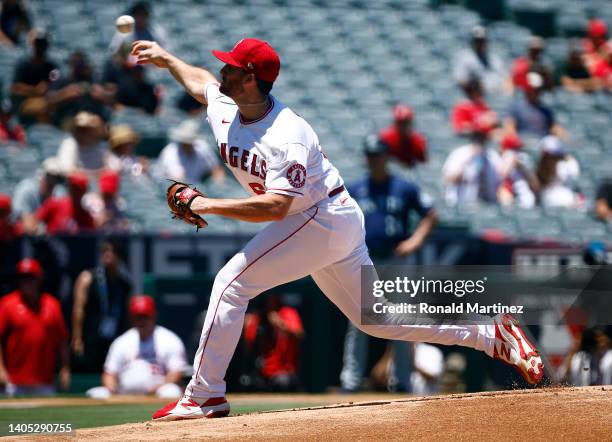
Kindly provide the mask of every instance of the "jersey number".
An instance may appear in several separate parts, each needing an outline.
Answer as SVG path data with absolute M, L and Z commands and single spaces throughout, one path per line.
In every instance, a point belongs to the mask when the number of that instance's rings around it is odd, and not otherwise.
M 267 193 L 266 192 L 265 188 L 262 184 L 255 182 L 250 182 L 249 185 L 253 191 L 255 193 L 259 195 Z

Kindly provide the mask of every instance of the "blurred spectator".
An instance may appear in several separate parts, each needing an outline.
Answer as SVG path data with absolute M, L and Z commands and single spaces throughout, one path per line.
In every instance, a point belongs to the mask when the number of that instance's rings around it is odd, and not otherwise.
M 63 180 L 62 171 L 58 160 L 54 157 L 50 157 L 43 161 L 41 170 L 37 171 L 34 176 L 25 178 L 18 183 L 15 189 L 14 195 L 14 216 L 20 220 L 23 226 L 24 231 L 28 234 L 36 234 L 38 227 L 38 221 L 36 217 L 36 212 L 45 201 L 52 196 L 58 197 L 62 195 L 62 190 L 59 185 Z
M 83 197 L 86 193 L 89 185 L 89 180 L 87 176 L 81 172 L 75 172 L 68 176 L 68 196 L 48 198 L 38 209 L 36 215 L 38 220 L 45 225 L 47 234 L 67 233 L 74 234 L 80 232 L 94 229 L 95 225 L 93 217 L 83 206 Z
M 118 84 L 116 98 L 116 106 L 120 108 L 121 106 L 137 108 L 149 114 L 155 114 L 159 103 L 159 100 L 154 86 L 146 80 L 144 68 L 139 65 L 131 67 L 128 72 L 130 75 L 122 76 Z
M 154 394 L 159 397 L 170 398 L 181 396 L 182 390 L 179 385 L 187 364 L 184 345 L 178 336 L 170 330 L 156 324 L 156 307 L 153 298 L 147 295 L 138 295 L 131 298 L 129 304 L 129 311 L 133 327 L 114 340 L 110 347 L 104 366 L 104 371 L 102 375 L 102 387 L 97 387 L 88 391 L 86 395 L 96 398 L 104 398 L 116 393 L 123 394 Z
M 127 203 L 119 196 L 120 176 L 117 172 L 110 170 L 105 170 L 100 174 L 98 187 L 100 193 L 89 193 L 84 196 L 83 201 L 83 205 L 86 209 L 93 217 L 96 229 L 106 231 L 127 231 L 129 224 L 126 214 L 126 209 Z
M 596 327 L 585 329 L 580 337 L 575 340 L 574 346 L 568 355 L 563 368 L 562 379 L 575 386 L 604 385 L 608 385 L 612 384 L 612 356 L 611 341 L 612 337 L 611 327 Z
M 599 186 L 597 190 L 595 205 L 595 213 L 596 217 L 605 222 L 612 222 L 612 179 L 607 179 L 602 182 Z
M 572 185 L 578 178 L 580 174 L 580 168 L 576 159 L 567 153 L 562 143 L 557 137 L 551 136 L 547 136 L 540 142 L 541 156 L 536 171 L 536 176 L 538 184 L 539 196 L 540 203 L 544 206 L 553 207 L 577 207 L 580 203 L 579 195 L 574 192 Z
M 426 138 L 420 133 L 413 129 L 413 124 L 414 112 L 409 106 L 403 105 L 398 105 L 393 108 L 394 123 L 380 132 L 380 139 L 388 146 L 390 155 L 394 157 L 405 164 L 410 167 L 414 166 L 417 162 L 426 162 L 427 152 L 426 154 L 427 144 Z
M 102 85 L 97 83 L 94 78 L 94 71 L 84 51 L 76 50 L 70 54 L 68 61 L 69 74 L 61 77 L 50 86 L 49 101 L 53 108 L 53 123 L 65 129 L 69 128 L 70 120 L 80 111 L 85 111 L 104 116 L 108 114 L 107 105 L 112 104 L 114 96 L 106 91 Z
M 26 144 L 26 134 L 24 128 L 16 122 L 12 121 L 13 113 L 13 107 L 11 101 L 8 99 L 4 99 L 0 104 L 0 143 L 4 143 L 14 141 L 22 144 Z
M 70 375 L 68 347 L 68 334 L 59 301 L 51 295 L 41 291 L 43 279 L 43 271 L 38 261 L 27 257 L 17 263 L 17 289 L 0 299 L 0 384 L 5 385 L 6 395 L 32 395 L 43 396 L 55 394 L 54 379 L 58 358 L 61 364 L 59 375 L 61 389 L 68 389 L 70 382 Z
M 117 31 L 113 37 L 109 47 L 111 53 L 115 53 L 120 48 L 125 45 L 130 45 L 133 41 L 142 40 L 155 41 L 165 48 L 169 50 L 167 34 L 163 28 L 157 24 L 152 24 L 151 21 L 152 10 L 151 6 L 148 2 L 141 1 L 133 3 L 128 12 L 135 20 L 133 32 L 124 34 Z
M 394 262 L 389 260 L 395 256 L 402 257 L 412 254 L 422 246 L 435 225 L 437 219 L 435 211 L 422 195 L 417 185 L 389 174 L 387 167 L 389 150 L 386 144 L 375 136 L 369 136 L 365 138 L 364 147 L 369 173 L 367 177 L 348 186 L 349 191 L 364 213 L 366 234 L 366 243 L 371 256 L 376 264 Z M 343 368 L 340 376 L 342 389 L 349 392 L 359 390 L 366 371 L 369 337 L 349 322 L 344 343 Z M 408 387 L 409 368 L 407 360 L 401 360 L 395 359 L 393 380 L 401 380 L 393 382 L 392 389 L 406 391 Z M 409 351 L 408 344 L 402 341 L 392 342 L 394 355 L 407 355 Z M 414 213 L 421 219 L 415 227 L 409 224 Z
M 585 57 L 588 65 L 604 50 L 606 50 L 605 46 L 608 40 L 608 28 L 606 23 L 601 19 L 593 18 L 588 24 L 586 31 L 587 35 L 583 42 L 583 48 L 585 53 Z
M 530 135 L 539 138 L 552 134 L 563 137 L 565 136 L 565 131 L 555 122 L 553 110 L 541 101 L 541 95 L 544 84 L 542 76 L 534 72 L 527 73 L 527 87 L 524 94 L 520 94 L 516 95 L 511 106 L 510 113 L 505 122 L 505 128 L 508 134 L 514 136 L 519 135 Z
M 529 41 L 527 54 L 516 59 L 512 65 L 511 74 L 512 82 L 513 86 L 522 90 L 526 90 L 530 87 L 527 82 L 527 74 L 530 72 L 536 72 L 543 78 L 543 90 L 551 90 L 553 87 L 553 76 L 551 66 L 543 60 L 544 44 L 544 40 L 540 37 L 532 36 Z
M 27 9 L 21 0 L 3 0 L 0 9 L 0 44 L 11 47 L 21 44 L 21 36 L 31 29 L 31 21 Z
M 298 374 L 300 347 L 300 343 L 304 335 L 304 331 L 300 316 L 297 310 L 292 307 L 282 304 L 277 294 L 268 294 L 264 300 L 264 308 L 259 314 L 249 314 L 245 317 L 244 336 L 247 346 L 251 348 L 257 360 L 256 364 L 260 368 L 259 373 L 264 383 L 264 388 L 274 391 L 295 391 L 299 385 Z
M 518 138 L 514 138 L 506 136 L 501 140 L 501 171 L 500 173 L 502 181 L 498 193 L 498 200 L 501 205 L 510 205 L 514 204 L 523 208 L 530 208 L 535 206 L 536 202 L 536 197 L 534 191 L 537 187 L 537 182 L 532 172 L 532 163 L 528 154 L 521 151 L 522 141 Z
M 607 43 L 607 50 L 603 51 L 601 57 L 593 63 L 591 72 L 593 76 L 597 81 L 598 87 L 606 91 L 611 92 L 612 90 L 612 42 Z
M 582 53 L 580 49 L 576 47 L 570 47 L 568 58 L 563 68 L 561 79 L 561 83 L 565 90 L 572 92 L 591 92 L 598 89 L 598 83 L 591 75 L 583 60 Z
M 423 343 L 414 343 L 414 359 L 413 370 L 410 377 L 411 393 L 418 396 L 432 395 L 438 393 L 440 389 L 440 381 L 444 371 L 444 357 L 442 351 L 434 345 Z
M 57 157 L 64 173 L 67 174 L 79 169 L 83 169 L 87 171 L 96 171 L 103 168 L 105 157 L 108 151 L 108 144 L 103 140 L 104 134 L 104 123 L 100 116 L 89 112 L 81 111 L 73 119 L 71 135 L 65 138 L 60 145 L 57 153 Z
M 59 78 L 59 72 L 57 64 L 47 58 L 47 54 L 49 46 L 49 39 L 47 33 L 42 30 L 36 30 L 31 32 L 29 39 L 32 49 L 32 54 L 30 58 L 23 60 L 17 64 L 15 71 L 13 83 L 11 87 L 11 93 L 20 107 L 19 112 L 22 116 L 30 117 L 38 121 L 44 121 L 47 115 L 48 109 L 48 103 L 46 97 L 50 84 Z
M 155 166 L 157 176 L 164 178 L 191 183 L 199 183 L 211 176 L 216 181 L 223 180 L 225 172 L 218 158 L 203 138 L 199 134 L 199 123 L 194 120 L 186 120 L 169 132 L 170 143 L 162 150 Z
M 506 75 L 501 58 L 495 53 L 488 50 L 487 30 L 481 26 L 475 26 L 471 32 L 471 47 L 461 52 L 458 56 L 454 63 L 454 71 L 453 73 L 455 81 L 461 86 L 472 78 L 478 78 L 482 84 L 486 93 L 499 93 L 502 89 Z
M 0 193 L 0 242 L 10 241 L 23 233 L 23 231 L 20 223 L 13 221 L 11 217 L 11 199 L 8 195 Z
M 474 120 L 471 143 L 457 148 L 450 153 L 443 166 L 442 172 L 446 185 L 446 202 L 450 205 L 475 203 L 479 201 L 493 203 L 497 201 L 497 193 L 501 182 L 502 162 L 499 154 L 489 146 L 494 123 L 488 118 Z
M 72 314 L 72 340 L 71 347 L 78 360 L 78 364 L 86 371 L 101 372 L 108 349 L 114 339 L 128 328 L 128 317 L 127 313 L 128 301 L 132 288 L 132 283 L 124 266 L 118 244 L 106 240 L 101 247 L 99 263 L 95 268 L 82 271 L 77 278 L 74 287 L 74 300 Z
M 184 112 L 188 113 L 191 117 L 198 117 L 204 111 L 205 107 L 202 103 L 198 101 L 194 98 L 187 92 L 183 92 L 177 100 L 176 103 L 176 107 Z
M 105 64 L 102 80 L 106 94 L 114 98 L 115 108 L 128 107 L 139 108 L 148 113 L 153 114 L 156 110 L 159 103 L 155 87 L 146 80 L 144 69 L 142 66 L 136 64 L 136 58 L 130 55 L 130 45 L 120 47 Z
M 135 157 L 134 150 L 141 138 L 132 129 L 128 124 L 121 124 L 116 126 L 111 127 L 109 139 L 110 149 L 105 162 L 107 168 L 120 172 L 137 176 L 148 173 L 149 165 L 147 158 L 143 157 Z
M 492 121 L 497 121 L 497 117 L 494 111 L 491 110 L 485 100 L 481 84 L 478 78 L 474 77 L 469 80 L 462 85 L 463 90 L 466 95 L 467 99 L 463 100 L 456 104 L 452 111 L 451 118 L 451 124 L 455 133 L 459 135 L 470 135 L 473 131 L 475 122 L 483 118 L 489 119 Z

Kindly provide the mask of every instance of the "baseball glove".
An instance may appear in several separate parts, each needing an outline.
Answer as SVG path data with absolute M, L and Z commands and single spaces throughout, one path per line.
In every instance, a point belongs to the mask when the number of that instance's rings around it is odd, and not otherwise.
M 196 231 L 207 226 L 208 224 L 202 217 L 191 210 L 190 206 L 193 200 L 198 196 L 206 196 L 194 187 L 192 188 L 187 184 L 180 182 L 173 181 L 167 190 L 167 201 L 173 219 L 179 219 L 189 224 L 196 226 L 197 230 Z

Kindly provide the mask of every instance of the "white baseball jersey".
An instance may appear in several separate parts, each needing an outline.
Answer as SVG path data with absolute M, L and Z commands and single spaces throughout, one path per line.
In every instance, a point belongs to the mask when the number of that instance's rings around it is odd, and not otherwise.
M 208 84 L 205 92 L 208 103 L 207 118 L 216 140 L 221 158 L 230 169 L 243 188 L 252 195 L 271 192 L 295 197 L 288 214 L 298 213 L 313 206 L 318 202 L 326 198 L 331 191 L 344 184 L 337 170 L 323 153 L 316 133 L 306 121 L 271 95 L 268 110 L 257 120 L 245 121 L 239 113 L 235 101 L 219 92 L 219 84 Z
M 180 338 L 170 330 L 158 325 L 149 339 L 142 341 L 136 328 L 130 329 L 114 340 L 110 347 L 104 366 L 104 371 L 119 376 L 119 390 L 124 393 L 146 393 L 153 387 L 158 386 L 164 382 L 165 376 L 168 372 L 184 370 L 187 366 L 184 346 Z

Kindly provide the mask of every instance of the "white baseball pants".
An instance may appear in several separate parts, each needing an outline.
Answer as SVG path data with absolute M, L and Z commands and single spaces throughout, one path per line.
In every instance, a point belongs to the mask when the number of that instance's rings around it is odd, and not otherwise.
M 494 325 L 453 325 L 381 326 L 361 325 L 361 265 L 373 265 L 366 248 L 363 214 L 355 201 L 345 191 L 304 211 L 268 225 L 245 245 L 243 250 L 235 255 L 216 276 L 213 286 L 210 301 L 194 363 L 194 374 L 184 394 L 198 401 L 225 395 L 225 374 L 242 332 L 244 316 L 249 300 L 274 287 L 310 275 L 325 295 L 359 328 L 367 333 L 380 338 L 466 346 L 485 352 L 491 356 L 495 334 Z

